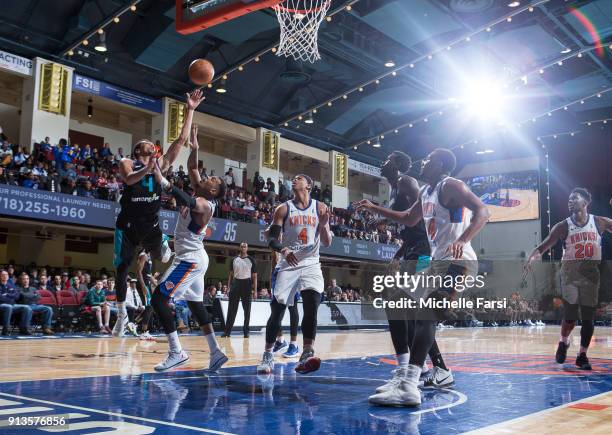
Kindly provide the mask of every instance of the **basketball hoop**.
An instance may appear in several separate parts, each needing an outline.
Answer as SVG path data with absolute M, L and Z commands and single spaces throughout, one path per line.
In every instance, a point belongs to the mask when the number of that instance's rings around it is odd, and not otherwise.
M 284 0 L 274 7 L 280 26 L 280 42 L 276 55 L 281 56 L 292 57 L 296 60 L 307 61 L 313 63 L 321 58 L 318 49 L 318 30 L 323 19 L 326 15 L 331 4 L 331 0 Z

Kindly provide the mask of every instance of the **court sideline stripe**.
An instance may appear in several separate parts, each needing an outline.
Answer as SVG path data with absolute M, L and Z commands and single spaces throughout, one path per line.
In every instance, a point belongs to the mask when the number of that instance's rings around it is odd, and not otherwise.
M 491 430 L 505 427 L 526 419 L 558 410 L 563 409 L 581 402 L 588 401 L 610 394 L 612 394 L 612 390 L 610 390 L 599 394 L 563 404 L 556 407 L 544 409 L 531 414 L 526 415 L 481 428 L 461 433 L 464 435 L 471 435 L 491 433 Z
M 13 398 L 58 406 L 80 410 L 94 413 L 103 414 L 116 417 L 120 417 L 154 423 L 202 432 L 223 435 L 236 435 L 231 433 L 196 427 L 182 424 L 159 420 L 151 419 L 143 417 L 132 416 L 124 414 L 106 411 L 72 405 L 64 404 L 57 402 L 48 401 L 0 392 L 0 395 Z

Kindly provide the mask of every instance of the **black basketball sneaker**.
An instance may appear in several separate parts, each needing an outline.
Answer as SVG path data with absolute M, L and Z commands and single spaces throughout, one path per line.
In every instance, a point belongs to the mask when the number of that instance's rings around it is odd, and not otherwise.
M 567 351 L 569 347 L 569 344 L 565 344 L 564 342 L 560 341 L 556 352 L 556 362 L 562 365 L 565 361 L 567 356 Z
M 576 366 L 582 370 L 592 370 L 592 368 L 588 359 L 586 355 L 586 353 L 582 352 L 577 357 L 575 362 Z

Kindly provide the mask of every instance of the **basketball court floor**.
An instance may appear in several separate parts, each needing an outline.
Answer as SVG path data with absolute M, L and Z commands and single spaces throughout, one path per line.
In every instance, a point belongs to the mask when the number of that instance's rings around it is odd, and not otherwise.
M 475 431 L 479 433 L 609 433 L 609 423 L 612 419 L 612 328 L 597 328 L 589 352 L 593 366 L 593 372 L 581 372 L 573 366 L 574 353 L 579 345 L 579 330 L 574 332 L 567 365 L 558 365 L 553 361 L 559 327 L 537 327 L 446 329 L 439 331 L 440 346 L 455 375 L 456 387 L 444 390 L 422 389 L 423 403 L 419 408 L 383 408 L 369 405 L 366 397 L 389 376 L 395 362 L 388 332 L 380 330 L 363 331 L 323 332 L 318 335 L 316 349 L 324 361 L 319 371 L 306 375 L 296 375 L 293 368 L 296 361 L 278 357 L 273 378 L 259 379 L 255 368 L 263 350 L 264 334 L 254 332 L 249 340 L 238 337 L 220 339 L 220 344 L 231 359 L 217 374 L 207 373 L 208 352 L 203 337 L 196 335 L 184 336 L 182 342 L 192 357 L 189 364 L 174 372 L 157 375 L 152 368 L 167 352 L 167 344 L 109 337 L 16 339 L 3 340 L 0 358 L 0 433 L 34 433 L 40 429 L 10 426 L 9 417 L 61 415 L 68 421 L 67 427 L 47 428 L 47 432 L 144 434 L 153 433 L 369 433 L 461 433 Z

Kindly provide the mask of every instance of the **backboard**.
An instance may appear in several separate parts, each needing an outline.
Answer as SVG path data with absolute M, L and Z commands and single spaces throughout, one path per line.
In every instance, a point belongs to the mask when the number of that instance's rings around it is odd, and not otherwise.
M 258 10 L 274 6 L 280 2 L 280 0 L 176 0 L 176 31 L 182 34 L 188 34 L 200 31 Z

